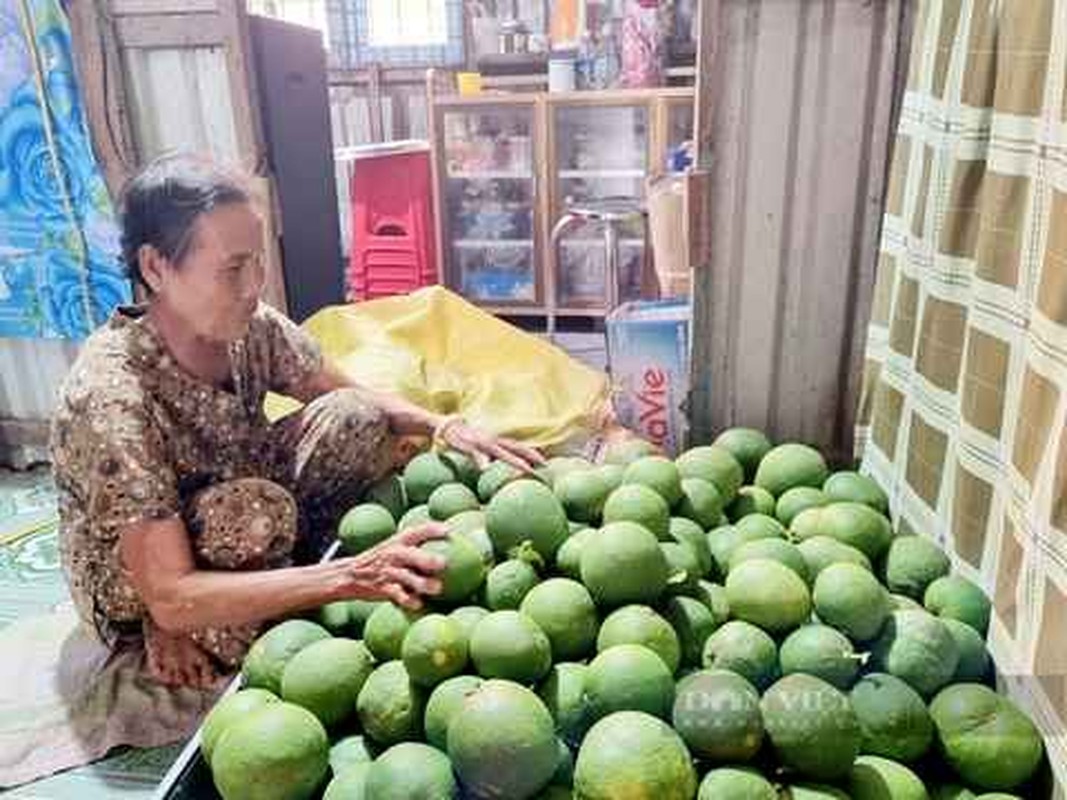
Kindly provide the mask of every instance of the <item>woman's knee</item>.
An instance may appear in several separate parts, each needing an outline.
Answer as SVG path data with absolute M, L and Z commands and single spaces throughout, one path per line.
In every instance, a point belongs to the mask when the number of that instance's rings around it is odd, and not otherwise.
M 297 537 L 298 515 L 297 504 L 292 494 L 279 484 L 259 478 L 245 478 L 215 484 L 196 494 L 189 503 L 187 523 L 198 560 L 214 568 L 240 570 L 259 569 L 285 565 L 289 561 Z

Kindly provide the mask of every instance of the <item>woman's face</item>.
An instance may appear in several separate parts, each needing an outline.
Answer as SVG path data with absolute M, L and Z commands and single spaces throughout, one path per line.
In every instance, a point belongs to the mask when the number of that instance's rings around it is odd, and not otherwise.
M 183 259 L 177 267 L 168 264 L 158 272 L 153 301 L 163 303 L 200 338 L 219 343 L 228 343 L 244 337 L 257 306 L 264 283 L 263 234 L 261 219 L 250 204 L 234 203 L 221 206 L 199 217 L 192 232 L 193 239 Z

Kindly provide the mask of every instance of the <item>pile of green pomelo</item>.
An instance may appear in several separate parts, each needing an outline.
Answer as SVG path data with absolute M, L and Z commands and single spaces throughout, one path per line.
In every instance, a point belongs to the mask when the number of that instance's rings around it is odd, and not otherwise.
M 243 666 L 244 687 L 217 705 L 202 730 L 202 750 L 223 798 L 425 800 L 450 798 L 628 800 L 830 800 L 941 800 L 1030 798 L 1045 755 L 1039 731 L 1012 702 L 992 689 L 994 670 L 985 642 L 991 606 L 980 588 L 952 572 L 947 554 L 925 536 L 893 534 L 886 496 L 873 480 L 851 471 L 831 474 L 820 452 L 795 442 L 775 447 L 758 431 L 735 428 L 671 461 L 637 440 L 616 449 L 601 466 L 572 458 L 552 459 L 533 479 L 500 462 L 480 473 L 465 455 L 426 453 L 372 489 L 339 525 L 343 551 L 358 554 L 400 530 L 427 520 L 446 521 L 451 537 L 423 545 L 447 559 L 442 593 L 417 614 L 388 603 L 340 602 L 271 628 L 256 641 Z

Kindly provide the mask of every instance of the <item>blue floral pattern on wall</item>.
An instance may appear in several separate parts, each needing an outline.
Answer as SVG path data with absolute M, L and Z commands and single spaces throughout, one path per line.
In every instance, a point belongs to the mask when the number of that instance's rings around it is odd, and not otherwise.
M 0 3 L 0 337 L 83 338 L 107 318 L 116 304 L 130 300 L 130 288 L 119 263 L 118 232 L 110 197 L 96 162 L 76 82 L 68 21 L 59 0 L 18 0 Z

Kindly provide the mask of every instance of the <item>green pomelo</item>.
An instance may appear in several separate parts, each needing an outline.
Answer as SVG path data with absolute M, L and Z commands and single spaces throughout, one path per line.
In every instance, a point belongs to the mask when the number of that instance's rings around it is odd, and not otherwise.
M 624 711 L 600 720 L 589 732 L 580 749 L 575 766 L 574 784 L 576 800 L 618 800 L 622 798 L 654 798 L 658 800 L 692 800 L 697 790 L 697 776 L 687 749 L 679 736 L 665 723 L 653 716 L 638 712 Z
M 411 680 L 402 661 L 396 660 L 381 664 L 368 677 L 356 701 L 356 709 L 363 732 L 377 743 L 384 746 L 417 739 L 422 731 L 422 719 L 426 693 Z
M 669 540 L 670 509 L 665 500 L 654 490 L 641 484 L 624 484 L 609 495 L 603 509 L 603 521 L 605 525 L 617 522 L 627 522 L 639 524 L 648 530 L 661 540 Z
M 734 524 L 741 536 L 743 541 L 752 541 L 763 538 L 786 538 L 787 530 L 773 517 L 766 514 L 754 513 L 737 520 Z
M 746 478 L 751 480 L 755 474 L 760 462 L 772 448 L 772 444 L 764 433 L 756 429 L 739 427 L 725 430 L 716 439 L 713 444 L 730 452 L 742 467 Z
M 392 603 L 382 603 L 373 612 L 364 626 L 364 643 L 375 658 L 380 662 L 400 659 L 403 640 L 413 621 L 421 616 L 420 612 L 405 610 Z
M 476 491 L 481 502 L 486 504 L 490 502 L 493 496 L 504 486 L 513 481 L 523 477 L 523 473 L 513 466 L 504 461 L 495 461 L 484 470 L 478 479 Z
M 340 739 L 331 745 L 329 753 L 329 760 L 331 772 L 336 776 L 357 766 L 364 764 L 368 765 L 374 760 L 375 754 L 368 739 L 361 735 L 351 735 Z
M 645 456 L 633 462 L 626 467 L 623 478 L 623 485 L 633 484 L 646 486 L 659 494 L 670 508 L 682 501 L 683 491 L 679 469 L 671 460 L 661 456 Z
M 727 671 L 699 671 L 685 678 L 678 683 L 672 714 L 673 726 L 694 754 L 713 763 L 735 763 L 748 761 L 755 757 L 762 745 L 764 732 L 758 692 L 746 679 L 735 673 Z
M 706 529 L 713 527 L 723 513 L 723 505 L 721 496 L 716 486 L 708 481 L 698 478 L 686 478 L 681 481 L 682 497 L 676 507 L 676 513 L 681 517 L 689 519 L 699 524 L 701 528 Z
M 329 743 L 325 729 L 313 714 L 302 707 L 283 702 L 267 704 L 227 727 L 216 742 L 212 759 L 212 773 L 215 785 L 224 800 L 304 800 L 313 796 L 329 770 Z
M 941 751 L 945 759 L 965 782 L 977 789 L 993 791 L 1010 791 L 1019 787 L 1032 776 L 1041 762 L 1044 749 L 1041 735 L 1033 722 L 1008 699 L 979 684 L 956 684 L 943 690 L 934 698 L 929 707 Z
M 552 578 L 533 587 L 522 600 L 520 610 L 536 623 L 550 640 L 553 660 L 568 660 L 584 658 L 592 653 L 595 648 L 599 622 L 595 604 L 587 589 L 582 584 L 567 578 Z
M 557 568 L 562 575 L 575 580 L 581 580 L 580 564 L 581 560 L 581 552 L 586 542 L 592 537 L 597 535 L 597 530 L 590 528 L 585 528 L 574 533 L 564 542 L 557 553 L 556 562 Z
M 481 677 L 469 675 L 458 675 L 442 682 L 433 689 L 426 704 L 424 719 L 424 730 L 426 741 L 431 745 L 443 751 L 447 748 L 447 734 L 450 723 L 461 708 L 467 697 L 474 693 L 484 682 Z
M 415 621 L 408 630 L 402 642 L 401 657 L 411 680 L 422 687 L 432 688 L 442 681 L 458 674 L 466 667 L 468 658 L 468 639 L 459 623 L 442 614 L 430 614 Z
M 669 579 L 665 591 L 669 595 L 688 594 L 695 590 L 699 582 L 703 576 L 699 560 L 692 547 L 673 541 L 660 543 L 660 548 L 667 562 Z
M 363 499 L 365 503 L 377 504 L 386 508 L 390 513 L 394 520 L 399 520 L 408 507 L 408 502 L 402 479 L 399 475 L 391 474 L 374 483 L 366 492 Z
M 891 601 L 885 589 L 869 571 L 850 563 L 841 563 L 832 565 L 821 571 L 815 581 L 813 589 L 813 602 L 816 614 L 822 622 L 840 630 L 856 641 L 866 641 L 878 636 L 891 611 Z
M 393 746 L 380 755 L 372 764 L 366 776 L 365 791 L 367 796 L 375 800 L 450 800 L 458 796 L 459 790 L 448 757 L 438 749 L 422 743 L 405 742 Z
M 538 470 L 543 474 L 546 483 L 550 488 L 554 488 L 556 483 L 571 473 L 587 471 L 593 469 L 593 464 L 584 458 L 569 456 L 558 456 L 549 459 L 543 467 Z
M 956 671 L 951 681 L 953 683 L 982 683 L 990 677 L 992 665 L 990 655 L 983 639 L 970 625 L 955 619 L 946 617 L 941 620 L 947 627 L 956 642 L 959 659 Z
M 469 539 L 459 534 L 452 534 L 447 539 L 430 541 L 420 545 L 422 549 L 445 558 L 446 568 L 438 575 L 443 587 L 435 599 L 448 603 L 457 603 L 465 600 L 475 593 L 486 578 L 487 569 L 481 553 Z
M 449 726 L 447 740 L 448 755 L 467 795 L 478 800 L 528 800 L 547 786 L 558 767 L 559 749 L 552 718 L 544 704 L 532 691 L 509 681 L 488 680 L 467 698 Z
M 455 482 L 442 485 L 435 489 L 430 496 L 427 504 L 430 516 L 435 520 L 444 521 L 463 512 L 476 511 L 480 509 L 478 498 L 472 490 L 462 483 Z
M 446 524 L 450 533 L 468 536 L 479 529 L 484 529 L 485 525 L 485 512 L 480 509 L 474 509 L 461 512 L 454 515 L 447 519 Z
M 707 772 L 699 787 L 697 800 L 778 800 L 779 794 L 772 784 L 760 773 L 754 769 L 738 767 L 721 767 Z
M 610 440 L 602 456 L 603 462 L 608 465 L 626 466 L 638 459 L 647 456 L 657 455 L 661 453 L 660 448 L 648 441 L 635 437 L 630 437 L 622 440 Z
M 539 583 L 539 578 L 535 569 L 528 561 L 518 558 L 513 558 L 498 564 L 489 571 L 485 581 L 485 605 L 490 609 L 496 611 L 517 609 L 529 591 Z
M 725 509 L 726 517 L 735 522 L 747 516 L 758 514 L 774 516 L 776 512 L 776 501 L 774 496 L 764 488 L 753 486 L 745 486 L 740 489 L 734 499 Z
M 714 564 L 706 534 L 699 524 L 687 518 L 681 517 L 672 517 L 669 524 L 669 532 L 672 539 L 677 542 L 689 546 L 696 557 L 701 577 L 707 576 L 713 568 Z
M 291 658 L 282 674 L 281 695 L 284 700 L 301 706 L 312 712 L 327 728 L 337 725 L 354 713 L 356 699 L 374 667 L 374 658 L 363 642 L 340 638 L 321 640 L 308 645 Z
M 598 474 L 604 482 L 608 490 L 608 495 L 622 484 L 625 471 L 625 466 L 621 464 L 601 464 L 595 468 Z
M 610 714 L 621 711 L 640 711 L 669 720 L 674 699 L 675 687 L 672 675 L 660 656 L 645 646 L 633 644 L 622 644 L 605 650 L 590 662 L 585 677 L 585 693 L 591 721 L 599 720 Z
M 740 675 L 762 691 L 774 681 L 778 674 L 778 655 L 776 643 L 767 633 L 752 624 L 737 619 L 721 625 L 706 641 L 703 656 L 703 666 L 708 669 L 732 671 Z
M 282 675 L 290 659 L 303 648 L 319 640 L 331 638 L 330 633 L 318 624 L 303 619 L 291 619 L 273 626 L 258 637 L 251 646 L 242 666 L 243 683 L 246 687 L 263 689 L 280 696 Z
M 872 572 L 872 566 L 870 560 L 860 551 L 835 539 L 825 536 L 816 536 L 799 542 L 798 548 L 806 561 L 810 578 L 813 582 L 823 570 L 832 565 L 840 563 L 850 563 Z
M 701 665 L 704 646 L 708 638 L 720 624 L 710 609 L 699 600 L 686 596 L 671 597 L 665 607 L 664 614 L 677 636 L 681 652 L 681 663 L 685 666 L 696 667 Z
M 886 586 L 891 592 L 905 595 L 913 599 L 921 601 L 928 586 L 937 579 L 948 574 L 951 565 L 948 557 L 940 547 L 923 535 L 898 536 L 891 543 L 886 558 L 884 572 Z
M 327 786 L 321 800 L 365 800 L 366 779 L 372 763 L 368 762 L 352 766 L 342 774 L 335 774 Z
M 959 662 L 959 653 L 955 640 L 945 624 L 938 618 L 925 611 L 893 611 L 873 649 L 873 665 L 880 671 L 889 673 L 903 680 L 924 696 L 930 696 L 948 683 L 954 675 Z
M 670 623 L 648 606 L 640 605 L 629 605 L 612 612 L 603 622 L 596 639 L 596 650 L 601 653 L 614 646 L 625 644 L 636 644 L 645 646 L 660 656 L 672 674 L 677 671 L 681 656 L 679 639 Z
M 782 796 L 782 800 L 853 800 L 850 796 L 840 789 L 830 786 L 818 784 L 797 784 L 786 788 Z
M 756 625 L 771 633 L 780 634 L 787 633 L 809 620 L 811 613 L 811 597 L 807 585 L 794 571 L 776 561 L 765 559 L 753 559 L 739 564 L 728 574 L 725 586 L 732 615 L 736 618 Z
M 456 481 L 456 474 L 451 464 L 435 452 L 426 452 L 415 456 L 406 466 L 402 474 L 407 501 L 410 507 L 426 504 L 434 490 L 443 485 Z
M 870 477 L 851 471 L 841 471 L 833 474 L 828 478 L 823 486 L 824 493 L 834 502 L 841 501 L 862 503 L 884 515 L 889 513 L 888 498 L 877 482 Z
M 854 800 L 929 800 L 929 796 L 923 783 L 917 775 L 905 766 L 894 761 L 873 755 L 862 755 L 857 758 L 849 776 L 849 792 Z
M 578 746 L 585 734 L 591 721 L 587 699 L 585 695 L 585 677 L 588 671 L 588 666 L 580 663 L 562 662 L 554 666 L 537 691 L 552 716 L 559 736 L 571 746 Z
M 441 454 L 441 458 L 452 468 L 457 480 L 472 490 L 476 489 L 480 473 L 478 466 L 473 457 L 465 453 L 455 450 L 449 450 Z
M 873 563 L 882 558 L 888 549 L 893 539 L 892 529 L 887 518 L 864 504 L 838 502 L 804 511 L 795 517 L 790 527 L 790 532 L 795 540 L 802 541 L 817 536 L 827 536 L 861 551 Z
M 430 515 L 428 504 L 421 504 L 412 507 L 401 517 L 397 524 L 397 530 L 402 531 L 421 526 L 434 521 Z
M 508 484 L 498 491 L 490 501 L 486 511 L 486 529 L 499 556 L 508 556 L 511 550 L 528 540 L 545 561 L 553 560 L 560 546 L 570 534 L 567 518 L 561 503 L 547 486 L 534 480 L 521 479 Z
M 580 559 L 580 574 L 582 581 L 590 591 L 596 603 L 602 606 L 618 606 L 630 603 L 651 603 L 656 601 L 666 588 L 668 576 L 667 560 L 655 536 L 642 526 L 632 522 L 617 522 L 606 525 L 582 545 Z
M 279 702 L 279 698 L 265 689 L 248 688 L 227 696 L 218 702 L 207 716 L 201 729 L 200 747 L 205 760 L 210 766 L 214 748 L 222 734 L 228 727 L 268 704 Z
M 739 546 L 731 555 L 730 564 L 731 569 L 744 562 L 756 559 L 767 559 L 775 561 L 789 568 L 806 583 L 810 583 L 808 567 L 806 560 L 798 547 L 787 540 L 775 538 L 765 538 L 747 542 Z
M 569 520 L 593 524 L 599 522 L 606 500 L 612 489 L 602 475 L 595 468 L 581 471 L 575 471 L 563 476 L 555 482 L 554 491 L 560 501 Z
M 858 722 L 847 696 L 828 683 L 814 676 L 794 674 L 782 678 L 767 690 L 760 702 L 766 733 L 782 763 L 808 778 L 831 781 L 847 777 L 859 750 L 860 734 Z
M 706 581 L 699 581 L 697 589 L 690 595 L 698 600 L 710 610 L 714 618 L 716 627 L 721 625 L 730 619 L 730 611 L 728 598 L 724 586 Z
M 830 474 L 822 455 L 815 449 L 806 445 L 795 443 L 788 443 L 777 446 L 768 452 L 761 461 L 757 469 L 754 481 L 755 485 L 765 489 L 777 498 L 790 489 L 801 486 L 821 488 Z
M 895 676 L 884 673 L 871 673 L 861 678 L 851 690 L 850 697 L 859 722 L 862 736 L 861 752 L 893 759 L 905 763 L 915 762 L 927 753 L 933 740 L 933 726 L 926 704 L 918 693 L 906 683 Z
M 728 449 L 718 445 L 693 447 L 680 455 L 675 461 L 682 478 L 701 478 L 716 485 L 725 504 L 731 503 L 744 482 L 745 475 L 741 464 Z
M 360 553 L 378 544 L 393 535 L 397 531 L 396 523 L 390 511 L 383 506 L 371 503 L 365 503 L 354 507 L 345 514 L 338 525 L 338 537 L 345 553 L 352 555 Z
M 990 601 L 983 591 L 971 581 L 959 575 L 946 575 L 932 582 L 927 588 L 922 601 L 927 610 L 941 617 L 956 619 L 971 626 L 983 637 L 987 635 L 991 609 Z
M 841 690 L 848 690 L 856 680 L 861 664 L 861 659 L 856 653 L 850 640 L 842 633 L 826 625 L 810 624 L 801 627 L 788 636 L 781 645 L 779 651 L 780 668 L 783 675 L 806 673 L 822 679 Z
M 831 502 L 822 490 L 809 487 L 796 487 L 787 491 L 777 499 L 774 515 L 787 529 L 798 515 L 809 508 L 818 508 Z
M 471 605 L 458 608 L 452 611 L 448 616 L 459 625 L 468 643 L 474 628 L 478 622 L 490 613 L 488 609 L 478 606 Z
M 547 674 L 552 664 L 551 645 L 546 635 L 530 617 L 518 611 L 505 610 L 491 613 L 476 625 L 470 639 L 470 657 L 479 675 L 486 678 L 497 678 L 510 680 L 523 684 L 529 684 L 539 680 Z
M 318 609 L 315 615 L 315 621 L 334 635 L 344 635 L 350 624 L 349 601 L 342 600 L 325 604 Z

